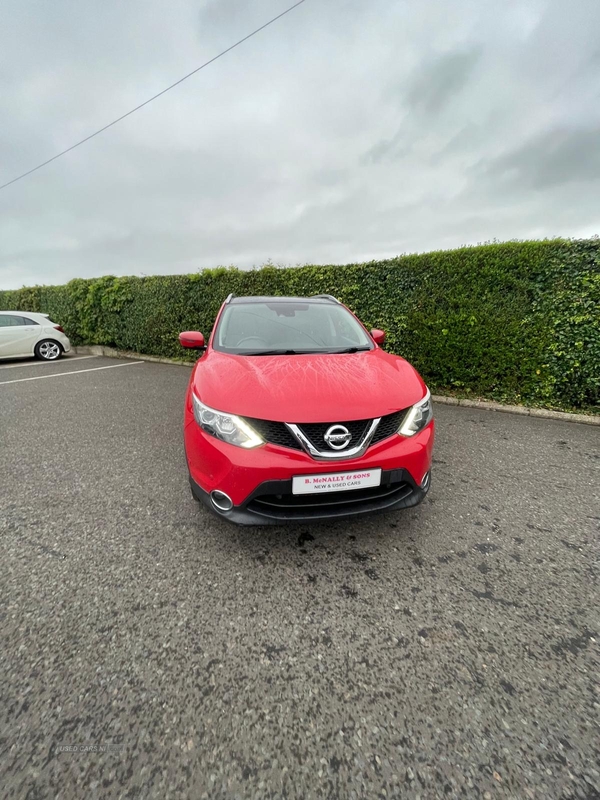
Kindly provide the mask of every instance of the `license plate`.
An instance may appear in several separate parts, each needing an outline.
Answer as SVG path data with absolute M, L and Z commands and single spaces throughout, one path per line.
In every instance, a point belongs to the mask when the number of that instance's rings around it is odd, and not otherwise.
M 293 476 L 292 481 L 292 491 L 293 495 L 324 493 L 345 491 L 377 486 L 381 484 L 381 468 L 366 470 L 358 470 L 351 472 L 311 475 Z

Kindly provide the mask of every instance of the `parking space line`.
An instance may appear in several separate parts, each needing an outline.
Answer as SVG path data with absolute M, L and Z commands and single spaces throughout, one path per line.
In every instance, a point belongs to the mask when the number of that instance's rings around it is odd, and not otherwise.
M 61 377 L 70 375 L 116 368 L 121 367 L 126 367 L 146 363 L 143 361 L 138 361 L 125 364 L 108 365 L 102 367 L 58 373 L 54 373 L 49 375 L 45 375 L 0 382 L 0 386 L 14 383 Z
M 54 364 L 58 362 L 54 361 L 49 362 L 39 360 L 41 361 L 22 363 L 15 363 L 7 365 L 0 365 L 0 371 L 13 368 L 21 368 L 33 366 L 44 366 L 48 364 Z M 88 356 L 68 357 L 64 360 L 60 362 L 65 364 L 74 361 L 92 358 L 97 358 L 100 356 L 94 355 L 86 355 Z

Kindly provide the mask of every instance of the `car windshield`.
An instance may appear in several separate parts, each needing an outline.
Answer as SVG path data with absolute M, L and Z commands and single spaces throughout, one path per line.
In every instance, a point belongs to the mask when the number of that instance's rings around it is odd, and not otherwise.
M 373 349 L 373 343 L 357 320 L 343 306 L 332 303 L 301 301 L 266 301 L 232 304 L 227 306 L 220 319 L 213 342 L 214 350 L 240 355 L 263 355 L 353 352 Z

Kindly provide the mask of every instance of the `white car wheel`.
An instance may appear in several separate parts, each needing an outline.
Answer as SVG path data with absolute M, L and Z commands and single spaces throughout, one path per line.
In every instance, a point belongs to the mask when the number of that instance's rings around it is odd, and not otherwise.
M 51 340 L 44 340 L 35 346 L 35 355 L 42 360 L 53 361 L 59 358 L 62 354 L 62 348 L 60 344 Z

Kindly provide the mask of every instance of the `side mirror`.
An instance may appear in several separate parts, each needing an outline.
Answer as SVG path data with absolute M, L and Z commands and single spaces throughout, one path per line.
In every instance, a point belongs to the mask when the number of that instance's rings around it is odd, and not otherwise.
M 386 334 L 383 330 L 377 329 L 371 329 L 371 335 L 373 339 L 376 344 L 380 345 L 384 343 Z
M 201 350 L 205 348 L 205 341 L 202 333 L 195 331 L 187 331 L 179 334 L 179 342 L 184 348 Z

